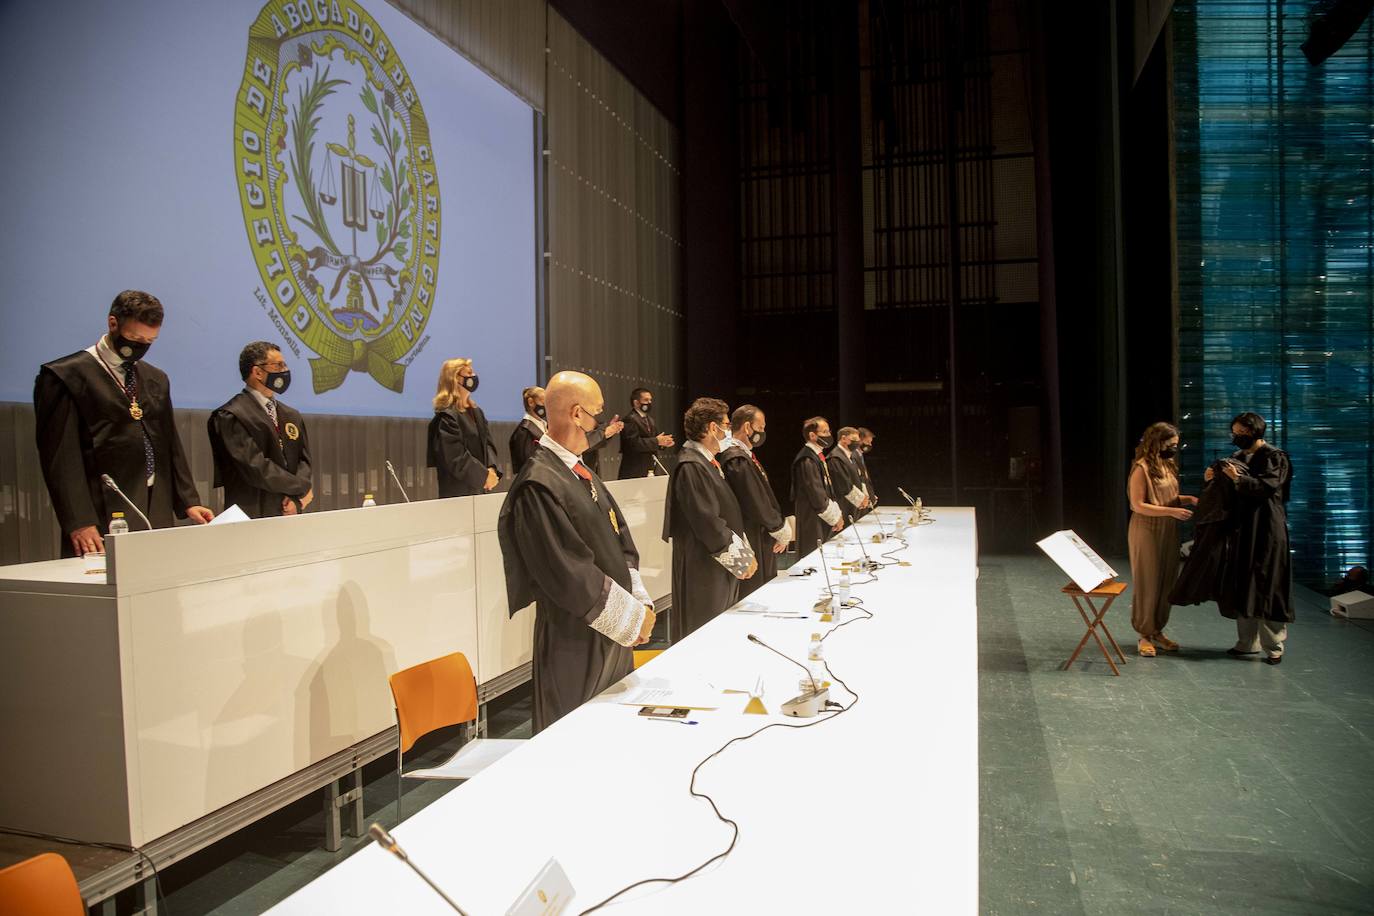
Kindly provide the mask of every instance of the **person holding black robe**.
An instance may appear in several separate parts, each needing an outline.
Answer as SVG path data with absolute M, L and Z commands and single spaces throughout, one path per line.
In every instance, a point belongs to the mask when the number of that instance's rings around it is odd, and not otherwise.
M 753 577 L 759 568 L 755 555 L 744 536 L 745 528 L 741 509 L 716 457 L 730 434 L 727 404 L 717 399 L 703 398 L 694 401 L 684 415 L 684 431 L 687 441 L 670 476 L 666 495 L 663 539 L 672 543 L 672 589 L 675 638 L 686 637 L 738 601 L 739 581 Z
M 210 415 L 207 425 L 215 468 L 213 485 L 225 488 L 225 506 L 238 505 L 251 519 L 299 514 L 313 499 L 311 465 L 306 428 L 301 414 L 278 399 L 290 386 L 291 376 L 278 344 L 258 340 L 245 346 L 239 355 L 239 370 L 246 387 Z
M 839 432 L 836 444 L 830 451 L 826 464 L 831 476 L 834 496 L 841 509 L 846 524 L 852 524 L 870 504 L 855 458 L 855 452 L 858 442 L 858 430 L 852 427 L 844 427 Z
M 511 435 L 509 445 L 513 474 L 518 474 L 525 464 L 532 456 L 540 440 L 547 431 L 546 420 L 545 391 L 542 387 L 526 387 L 522 393 L 524 416 Z
M 618 479 L 642 478 L 658 473 L 659 465 L 655 461 L 663 448 L 671 448 L 674 444 L 674 436 L 658 432 L 652 416 L 654 394 L 646 388 L 637 388 L 632 393 L 632 412 L 625 422 L 621 440 L 622 459 Z
M 436 412 L 428 427 L 428 466 L 436 469 L 440 498 L 482 494 L 495 488 L 501 476 L 497 468 L 498 456 L 484 413 L 473 401 L 471 395 L 478 388 L 479 380 L 468 358 L 448 359 L 442 364 L 433 405 Z
M 784 517 L 765 470 L 753 451 L 766 441 L 766 418 L 764 412 L 754 405 L 741 405 L 731 416 L 732 437 L 726 441 L 718 459 L 724 471 L 726 481 L 736 498 L 743 516 L 746 538 L 759 564 L 758 573 L 741 583 L 739 597 L 743 598 L 774 578 L 777 573 L 777 555 L 784 551 L 793 537 L 793 523 Z
M 827 468 L 825 452 L 833 443 L 828 422 L 825 418 L 817 416 L 806 420 L 803 425 L 804 445 L 793 461 L 791 468 L 791 493 L 795 516 L 797 548 L 799 557 L 804 556 L 816 549 L 833 532 L 838 532 L 844 526 L 841 510 L 837 504 L 830 474 Z
M 503 557 L 509 611 L 512 615 L 533 601 L 535 605 L 533 660 L 533 729 L 537 733 L 633 671 L 632 647 L 647 642 L 655 624 L 654 607 L 640 576 L 638 552 L 623 514 L 600 478 L 585 468 L 579 457 L 604 405 L 600 388 L 592 378 L 577 372 L 560 372 L 550 380 L 546 392 L 548 431 L 527 463 L 515 477 L 498 519 L 498 537 Z
M 174 518 L 188 518 L 203 524 L 213 519 L 213 513 L 201 504 L 175 424 L 168 375 L 141 359 L 159 335 L 165 312 L 160 301 L 149 293 L 127 289 L 116 296 L 108 312 L 106 333 L 91 347 L 42 365 L 35 381 L 36 442 L 43 474 L 63 535 L 62 556 L 71 557 L 104 550 L 103 538 L 113 512 L 129 510 L 122 500 L 103 485 L 101 476 L 108 474 L 157 529 L 174 525 Z M 130 513 L 130 528 L 138 529 L 140 521 Z
M 1236 657 L 1265 653 L 1264 662 L 1277 666 L 1284 656 L 1287 624 L 1294 620 L 1291 593 L 1290 563 L 1286 514 L 1291 472 L 1287 454 L 1264 441 L 1265 420 L 1254 412 L 1240 413 L 1231 423 L 1232 441 L 1237 450 L 1221 470 L 1235 485 L 1235 499 L 1230 518 L 1233 527 L 1228 540 L 1229 547 L 1224 568 L 1228 579 L 1221 591 L 1219 606 L 1223 615 L 1236 621 L 1238 640 L 1227 653 Z M 1209 466 L 1204 479 L 1210 481 L 1215 473 Z M 1233 465 L 1238 461 L 1248 473 Z

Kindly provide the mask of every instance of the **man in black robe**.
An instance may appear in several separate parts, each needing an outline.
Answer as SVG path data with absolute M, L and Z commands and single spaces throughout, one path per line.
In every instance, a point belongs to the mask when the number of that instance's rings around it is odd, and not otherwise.
M 509 447 L 513 474 L 518 474 L 534 453 L 540 440 L 547 431 L 546 421 L 545 392 L 543 388 L 535 386 L 525 388 L 522 393 L 524 416 L 510 436 Z
M 301 414 L 279 399 L 290 385 L 291 375 L 278 344 L 257 340 L 242 349 L 238 365 L 245 388 L 210 415 L 207 424 L 215 468 L 213 485 L 225 488 L 225 506 L 238 505 L 251 519 L 299 514 L 313 499 L 311 464 L 305 425 Z
M 858 441 L 858 430 L 852 427 L 843 427 L 839 432 L 835 446 L 830 451 L 826 464 L 831 476 L 834 496 L 841 509 L 846 524 L 852 524 L 870 504 L 854 456 Z
M 654 608 L 638 571 L 638 554 L 623 514 L 600 478 L 586 468 L 579 457 L 603 407 L 602 393 L 594 380 L 578 372 L 559 372 L 549 383 L 545 394 L 549 429 L 538 449 L 515 478 L 498 520 L 498 537 L 503 556 L 510 614 L 535 602 L 533 662 L 533 726 L 537 733 L 633 671 L 632 647 L 647 642 L 655 622 Z
M 726 481 L 737 499 L 744 521 L 746 538 L 759 564 L 758 572 L 752 577 L 741 582 L 739 598 L 743 598 L 774 578 L 777 573 L 777 555 L 785 550 L 793 535 L 791 521 L 784 517 L 765 470 L 753 451 L 763 445 L 766 438 L 766 418 L 764 412 L 754 405 L 744 405 L 735 409 L 731 417 L 732 433 L 718 459 L 724 471 Z
M 740 507 L 716 457 L 730 434 L 727 405 L 718 399 L 704 398 L 696 400 L 684 414 L 684 431 L 687 441 L 670 476 L 666 495 L 663 540 L 672 542 L 672 609 L 675 639 L 683 638 L 719 615 L 738 600 L 740 582 L 756 574 L 759 565 L 744 535 L 745 527 Z
M 870 502 L 870 512 L 876 505 L 878 500 L 872 477 L 868 465 L 869 456 L 872 451 L 875 437 L 872 431 L 864 427 L 858 427 L 859 444 L 855 453 L 856 463 L 863 481 L 865 490 Z
M 618 479 L 642 478 L 658 473 L 661 460 L 657 462 L 662 450 L 674 446 L 674 440 L 671 435 L 658 432 L 651 415 L 653 407 L 653 392 L 644 388 L 636 388 L 632 394 L 632 412 L 625 421 L 621 441 L 622 459 Z
M 1248 474 L 1228 463 L 1222 469 L 1235 485 L 1235 498 L 1230 515 L 1232 525 L 1225 567 L 1228 580 L 1219 599 L 1221 614 L 1236 621 L 1238 637 L 1236 645 L 1227 652 L 1235 657 L 1265 653 L 1265 663 L 1279 665 L 1284 653 L 1287 624 L 1293 621 L 1286 507 L 1290 486 L 1290 466 L 1287 454 L 1264 441 L 1266 422 L 1256 413 L 1248 412 L 1239 415 L 1232 421 L 1232 441 L 1237 449 L 1230 461 L 1244 464 Z M 1214 473 L 1210 467 L 1205 478 L 1210 481 Z
M 127 290 L 116 296 L 109 310 L 106 333 L 91 347 L 42 365 L 35 381 L 36 442 L 44 477 L 63 535 L 62 554 L 65 558 L 104 550 L 103 538 L 113 511 L 128 511 L 123 501 L 104 487 L 100 476 L 108 474 L 156 528 L 171 527 L 178 516 L 207 524 L 214 514 L 201 505 L 175 425 L 169 380 L 160 369 L 140 360 L 158 336 L 165 312 L 159 300 L 146 292 Z M 129 512 L 130 527 L 136 530 L 141 522 Z
M 798 556 L 802 557 L 816 549 L 833 532 L 843 529 L 843 518 L 835 497 L 831 477 L 826 465 L 825 452 L 833 443 L 828 422 L 825 418 L 817 416 L 806 420 L 803 425 L 804 444 L 791 465 L 791 499 L 794 507 Z
M 601 455 L 612 439 L 616 437 L 623 429 L 624 423 L 618 415 L 613 417 L 609 423 L 599 423 L 598 427 L 587 434 L 587 448 L 581 456 L 582 461 L 586 467 L 594 473 L 600 475 L 599 463 Z

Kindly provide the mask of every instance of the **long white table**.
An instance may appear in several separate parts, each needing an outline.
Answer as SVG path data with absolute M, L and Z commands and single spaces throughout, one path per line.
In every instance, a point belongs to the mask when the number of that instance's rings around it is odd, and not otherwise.
M 79 558 L 0 568 L 0 824 L 92 840 L 144 845 L 185 829 L 195 833 L 161 852 L 167 860 L 198 847 L 321 784 L 315 772 L 293 785 L 281 785 L 320 763 L 350 767 L 394 748 L 394 713 L 386 676 L 404 667 L 456 650 L 468 655 L 480 685 L 513 679 L 530 661 L 534 613 L 527 608 L 509 616 L 496 525 L 504 493 L 125 534 L 110 540 L 109 575 L 87 575 Z M 669 551 L 661 539 L 665 477 L 608 483 L 639 536 L 646 586 L 657 599 L 672 585 Z M 270 796 L 235 806 L 264 791 Z
M 861 696 L 853 709 L 800 731 L 776 728 L 731 747 L 700 770 L 699 784 L 741 828 L 732 855 L 684 883 L 636 889 L 606 913 L 974 913 L 978 902 L 978 789 L 976 643 L 976 534 L 972 509 L 935 509 L 935 524 L 905 531 L 910 548 L 892 555 L 913 565 L 885 567 L 874 582 L 853 588 L 875 618 L 847 624 L 824 642 L 830 669 Z M 577 913 L 640 878 L 681 875 L 726 846 L 731 831 L 687 791 L 693 766 L 733 736 L 747 734 L 771 719 L 741 713 L 742 697 L 718 711 L 693 713 L 697 727 L 645 721 L 617 690 L 642 686 L 750 688 L 762 674 L 770 713 L 796 692 L 800 669 L 745 640 L 753 632 L 782 651 L 804 660 L 810 634 L 833 625 L 732 611 L 714 621 L 392 831 L 405 850 L 471 915 L 502 914 L 550 856 L 562 863 L 577 893 L 567 912 Z M 452 912 L 398 860 L 371 844 L 274 908 L 277 914 L 372 913 L 442 914 Z M 821 583 L 819 573 L 805 579 L 780 577 L 749 599 L 779 612 L 809 611 Z M 773 716 L 771 720 L 800 725 L 808 721 Z M 859 555 L 851 533 L 846 557 Z M 815 554 L 799 565 L 817 565 Z

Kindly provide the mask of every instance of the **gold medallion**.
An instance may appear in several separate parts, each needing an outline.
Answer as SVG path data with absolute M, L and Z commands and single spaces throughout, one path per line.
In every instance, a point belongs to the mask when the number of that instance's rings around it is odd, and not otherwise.
M 608 510 L 608 516 L 615 532 L 619 535 L 619 524 L 614 510 Z
M 143 410 L 139 405 L 136 398 L 130 400 L 129 414 L 135 420 L 141 420 L 143 416 Z
M 300 435 L 300 431 L 296 424 L 292 422 L 287 422 L 284 427 L 284 430 L 289 439 L 294 440 L 298 439 Z

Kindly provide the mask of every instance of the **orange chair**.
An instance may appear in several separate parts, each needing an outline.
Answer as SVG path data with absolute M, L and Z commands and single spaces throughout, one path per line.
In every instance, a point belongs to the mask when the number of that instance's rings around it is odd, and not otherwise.
M 519 739 L 467 739 L 455 754 L 438 767 L 404 773 L 402 756 L 423 736 L 441 728 L 476 722 L 479 710 L 475 679 L 467 659 L 460 651 L 400 671 L 390 676 L 389 681 L 395 704 L 399 735 L 397 758 L 397 824 L 401 821 L 401 777 L 425 779 L 468 779 L 524 742 Z
M 85 916 L 87 911 L 74 874 L 64 857 L 49 851 L 0 870 L 0 913 L 27 916 Z

